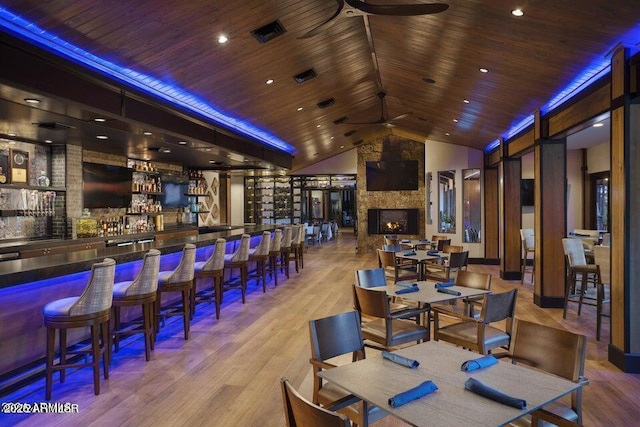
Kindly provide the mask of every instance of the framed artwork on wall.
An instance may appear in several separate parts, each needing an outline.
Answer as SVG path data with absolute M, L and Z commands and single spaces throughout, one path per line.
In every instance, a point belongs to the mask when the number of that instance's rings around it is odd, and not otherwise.
M 11 183 L 28 183 L 28 168 L 29 156 L 28 152 L 17 150 L 12 149 L 10 152 L 11 180 Z

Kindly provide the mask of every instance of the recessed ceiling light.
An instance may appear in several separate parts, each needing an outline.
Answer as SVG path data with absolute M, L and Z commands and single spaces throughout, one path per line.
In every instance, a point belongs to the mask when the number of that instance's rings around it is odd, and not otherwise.
M 105 122 L 106 120 L 105 118 L 97 117 L 93 119 L 96 122 Z
M 302 111 L 303 109 L 303 107 L 299 107 L 298 106 L 297 111 Z
M 242 160 L 245 162 L 249 162 L 249 160 L 247 159 Z
M 215 164 L 217 162 L 214 160 L 209 160 L 210 165 L 211 164 Z
M 178 141 L 179 145 L 185 145 L 188 143 L 185 141 L 179 141 L 179 143 Z
M 463 103 L 469 104 L 471 102 L 467 99 L 463 99 Z
M 148 136 L 152 135 L 152 132 L 148 131 L 146 131 L 142 133 L 144 134 L 142 135 Z
M 45 143 L 47 143 L 51 144 L 53 141 L 48 139 L 44 140 Z
M 524 15 L 524 13 L 522 9 L 518 8 L 513 10 L 512 9 L 511 13 L 513 16 L 520 17 Z
M 458 119 L 453 119 L 454 124 L 455 123 L 458 123 Z
M 489 71 L 488 69 L 484 68 L 479 68 L 479 71 L 483 73 L 488 73 Z
M 206 153 L 207 152 L 209 152 L 213 149 L 209 148 L 205 148 Z
M 168 148 L 164 148 L 160 150 L 162 151 L 161 152 L 166 154 L 171 153 L 171 150 Z
M 222 34 L 218 37 L 218 43 L 223 44 L 227 42 L 228 41 L 228 37 L 226 35 Z
M 331 136 L 330 139 L 332 140 L 336 137 L 333 136 Z
M 323 125 L 320 124 L 317 124 L 316 127 L 319 128 Z
M 342 145 L 341 144 L 340 149 L 343 149 L 344 147 L 344 145 Z
M 604 123 L 600 122 L 601 123 L 596 123 L 592 126 L 595 127 L 603 127 L 604 125 Z
M 39 99 L 31 98 L 25 98 L 24 101 L 28 103 L 35 104 L 37 104 L 41 102 Z
M 273 79 L 268 79 L 267 81 L 266 79 L 266 84 L 269 85 L 275 82 L 274 81 Z
M 445 135 L 448 136 L 451 134 L 449 132 L 445 132 Z
M 17 134 L 15 133 L 9 133 L 6 135 L 13 137 L 17 136 Z
M 104 140 L 108 139 L 108 137 L 104 135 L 97 135 L 96 138 L 99 139 Z

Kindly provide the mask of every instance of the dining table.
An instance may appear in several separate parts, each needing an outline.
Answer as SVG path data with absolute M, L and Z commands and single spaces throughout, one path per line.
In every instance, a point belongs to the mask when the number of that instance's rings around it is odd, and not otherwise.
M 401 261 L 410 261 L 417 266 L 418 280 L 424 280 L 426 264 L 438 262 L 447 258 L 448 258 L 449 254 L 441 251 L 421 250 L 415 249 L 417 250 L 407 250 L 399 251 L 395 253 L 396 258 Z
M 403 239 L 399 241 L 400 244 L 411 249 L 422 248 L 427 247 L 431 249 L 435 247 L 434 246 L 435 241 L 432 241 L 428 239 Z
M 384 290 L 388 296 L 395 297 L 400 297 L 407 300 L 415 301 L 423 305 L 430 305 L 436 303 L 449 302 L 454 300 L 480 296 L 489 293 L 489 290 L 473 288 L 461 286 L 447 286 L 444 288 L 451 292 L 439 292 L 436 286 L 439 282 L 429 280 L 424 281 L 408 282 L 399 282 L 399 284 L 389 284 L 385 286 L 375 287 L 370 289 Z M 410 287 L 415 287 L 411 285 L 415 285 L 416 291 L 410 292 L 404 291 Z
M 471 372 L 461 370 L 462 363 L 478 358 L 479 354 L 442 342 L 430 341 L 398 350 L 393 353 L 417 361 L 420 365 L 412 369 L 386 359 L 379 354 L 371 352 L 366 359 L 322 371 L 317 375 L 363 400 L 365 406 L 373 405 L 413 426 L 502 426 L 542 407 L 582 387 L 585 383 L 576 383 L 532 368 L 502 360 L 492 366 Z M 465 382 L 470 378 L 480 381 L 485 385 L 510 396 L 524 400 L 527 405 L 521 409 L 509 406 L 481 396 L 465 389 Z M 430 380 L 438 387 L 434 392 L 399 406 L 391 407 L 389 399 Z

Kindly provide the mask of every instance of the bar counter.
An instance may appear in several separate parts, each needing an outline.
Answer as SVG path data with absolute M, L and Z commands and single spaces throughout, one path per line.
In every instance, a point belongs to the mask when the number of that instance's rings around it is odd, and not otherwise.
M 251 240 L 254 244 L 263 232 L 277 229 L 274 225 L 250 225 L 252 226 L 226 227 L 222 231 L 208 232 L 175 238 L 175 233 L 156 234 L 153 242 L 75 251 L 71 249 L 86 239 L 55 242 L 69 247 L 69 252 L 0 262 L 0 396 L 4 389 L 12 388 L 29 369 L 42 370 L 45 351 L 46 331 L 43 324 L 42 307 L 53 300 L 81 294 L 88 282 L 92 265 L 108 257 L 116 260 L 116 272 L 115 281 L 133 280 L 140 268 L 143 256 L 150 248 L 158 249 L 162 254 L 160 268 L 165 271 L 175 268 L 179 262 L 182 249 L 187 242 L 197 246 L 197 260 L 205 260 L 211 253 L 217 238 L 227 239 L 227 254 L 236 250 L 236 244 L 245 233 L 256 237 Z M 129 317 L 140 317 L 139 307 L 131 307 L 128 313 L 122 314 Z M 87 334 L 70 334 L 69 345 L 83 339 Z M 107 238 L 128 240 L 132 235 Z M 3 252 L 16 249 L 3 247 Z M 35 244 L 53 244 L 40 242 Z M 136 236 L 137 241 L 142 236 Z

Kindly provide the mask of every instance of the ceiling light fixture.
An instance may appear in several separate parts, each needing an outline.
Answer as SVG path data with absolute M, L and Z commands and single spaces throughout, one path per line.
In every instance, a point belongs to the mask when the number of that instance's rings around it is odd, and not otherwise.
M 17 134 L 15 133 L 9 133 L 6 135 L 13 137 L 17 136 Z
M 105 135 L 97 135 L 96 138 L 98 139 L 105 140 L 109 138 Z
M 39 104 L 41 101 L 39 99 L 31 98 L 25 98 L 24 101 L 28 103 L 35 104 Z
M 447 136 L 450 136 L 450 133 L 449 132 L 445 132 L 446 137 Z
M 479 71 L 482 73 L 488 73 L 489 71 L 488 69 L 484 68 L 479 68 Z
M 188 143 L 185 141 L 179 141 L 178 144 L 181 145 L 185 145 Z
M 96 122 L 106 122 L 106 119 L 105 118 L 97 117 L 93 119 Z
M 148 131 L 146 131 L 142 133 L 144 134 L 142 135 L 148 136 L 152 135 L 152 132 Z
M 211 164 L 215 164 L 217 162 L 214 160 L 209 160 L 210 165 Z
M 463 99 L 463 103 L 469 104 L 471 102 L 467 99 Z
M 274 84 L 274 80 L 273 79 L 269 79 L 264 82 L 268 85 L 272 84 L 273 82 Z
M 455 123 L 458 123 L 458 119 L 453 119 L 454 124 Z
M 344 145 L 342 145 L 341 144 L 340 149 L 344 149 Z
M 513 16 L 520 17 L 524 15 L 523 9 L 517 8 L 513 10 L 512 9 L 511 13 Z
M 298 107 L 297 110 L 298 112 L 303 110 L 303 107 Z
M 228 37 L 226 35 L 222 34 L 218 37 L 218 42 L 219 44 L 223 44 L 227 42 L 228 41 Z
M 604 123 L 600 122 L 598 123 L 593 124 L 593 127 L 599 128 L 597 127 L 603 127 L 604 125 Z
M 213 149 L 209 148 L 205 148 L 206 153 L 207 152 L 209 152 Z
M 43 141 L 45 142 L 46 143 L 50 144 L 54 141 L 47 139 Z
M 319 128 L 323 125 L 320 124 L 317 124 L 316 127 Z
M 171 150 L 168 148 L 163 148 L 159 151 L 162 153 L 167 154 L 171 153 Z

